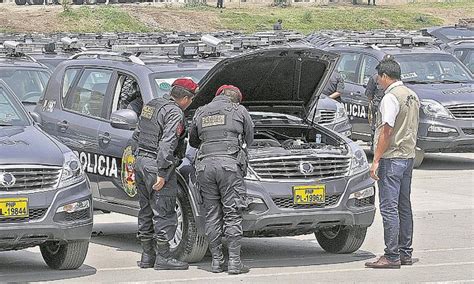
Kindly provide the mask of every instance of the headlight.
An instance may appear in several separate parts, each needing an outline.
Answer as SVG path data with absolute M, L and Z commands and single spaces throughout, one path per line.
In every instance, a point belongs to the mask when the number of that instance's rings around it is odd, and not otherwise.
M 427 99 L 425 100 L 421 100 L 421 107 L 424 113 L 428 116 L 435 117 L 435 118 L 439 117 L 446 118 L 453 118 L 452 114 L 442 105 L 438 102 L 434 100 Z
M 68 152 L 64 154 L 64 162 L 61 177 L 59 184 L 59 188 L 65 187 L 81 182 L 86 178 L 79 160 L 76 155 L 72 152 Z
M 351 169 L 349 173 L 351 175 L 355 175 L 360 173 L 369 169 L 369 165 L 365 154 L 363 150 L 361 149 L 357 149 L 353 154 L 351 161 Z
M 337 104 L 337 108 L 335 116 L 335 120 L 338 121 L 344 120 L 347 119 L 347 114 L 343 104 L 338 102 Z
M 374 195 L 375 193 L 374 187 L 370 187 L 350 194 L 349 199 L 354 199 L 352 198 L 359 199 L 363 199 Z

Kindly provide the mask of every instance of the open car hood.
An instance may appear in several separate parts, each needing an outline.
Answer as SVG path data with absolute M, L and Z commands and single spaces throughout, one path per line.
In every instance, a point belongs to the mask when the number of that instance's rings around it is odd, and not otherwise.
M 310 108 L 318 99 L 321 90 L 328 80 L 334 68 L 338 55 L 308 46 L 296 47 L 286 47 L 269 48 L 222 60 L 216 65 L 201 79 L 199 92 L 190 108 L 191 110 L 208 103 L 214 98 L 216 90 L 223 84 L 229 84 L 237 86 L 241 91 L 244 97 L 243 104 L 251 111 L 265 111 L 290 114 L 306 119 Z

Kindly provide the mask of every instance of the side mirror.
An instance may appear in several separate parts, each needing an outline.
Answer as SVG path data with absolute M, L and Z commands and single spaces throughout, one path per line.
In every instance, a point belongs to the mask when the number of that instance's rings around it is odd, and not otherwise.
M 137 125 L 138 121 L 138 117 L 136 113 L 132 110 L 126 109 L 122 109 L 116 111 L 111 114 L 110 122 L 111 126 L 118 129 L 131 130 L 135 129 Z
M 31 110 L 30 115 L 35 122 L 39 125 L 43 124 L 42 123 L 42 119 L 41 116 L 36 112 L 32 111 Z

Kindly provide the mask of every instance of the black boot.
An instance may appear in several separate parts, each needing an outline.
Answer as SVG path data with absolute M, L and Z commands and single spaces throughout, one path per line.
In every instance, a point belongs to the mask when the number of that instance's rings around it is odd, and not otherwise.
M 156 244 L 156 254 L 157 252 L 156 260 L 154 264 L 154 269 L 157 270 L 187 270 L 189 267 L 188 263 L 180 261 L 172 257 L 169 247 L 169 243 L 167 242 L 161 242 L 157 241 Z
M 229 249 L 229 254 L 228 273 L 231 274 L 241 274 L 249 272 L 250 269 L 241 262 L 240 253 L 241 248 L 240 241 L 240 240 L 236 241 L 229 241 L 228 245 Z
M 137 262 L 137 265 L 141 268 L 153 268 L 156 258 L 156 254 L 154 245 L 154 241 L 155 240 L 152 239 L 148 240 L 141 240 L 141 244 L 143 252 L 142 252 L 141 256 L 141 260 Z
M 211 268 L 211 272 L 215 273 L 219 273 L 224 271 L 225 270 L 224 266 L 225 262 L 224 257 L 222 250 L 222 244 L 212 248 L 210 248 L 210 249 L 212 256 Z

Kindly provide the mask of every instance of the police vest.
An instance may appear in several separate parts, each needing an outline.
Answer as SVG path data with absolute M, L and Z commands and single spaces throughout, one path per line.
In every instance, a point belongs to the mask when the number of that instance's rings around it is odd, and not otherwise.
M 212 102 L 200 109 L 196 121 L 199 137 L 201 141 L 198 157 L 201 158 L 208 156 L 227 156 L 236 157 L 242 146 L 243 122 L 237 119 L 238 104 L 233 103 L 228 99 L 220 97 L 216 97 Z
M 159 142 L 162 136 L 163 130 L 163 126 L 159 122 L 159 114 L 161 109 L 165 106 L 169 104 L 174 104 L 171 100 L 164 98 L 158 98 L 154 99 L 144 106 L 141 113 L 139 123 L 139 130 L 140 130 L 138 142 L 138 147 L 144 150 L 156 153 L 158 149 Z

